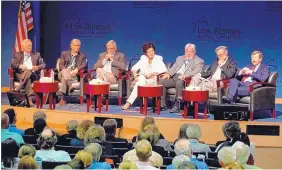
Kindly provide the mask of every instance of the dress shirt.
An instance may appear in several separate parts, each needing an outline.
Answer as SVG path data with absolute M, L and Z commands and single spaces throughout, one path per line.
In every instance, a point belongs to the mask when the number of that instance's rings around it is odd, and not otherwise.
M 252 82 L 252 79 L 254 79 L 250 76 L 249 76 L 242 82 Z M 260 65 L 261 64 L 258 64 L 253 71 L 254 72 L 256 72 Z M 242 71 L 243 69 L 239 72 L 239 76 L 242 75 Z
M 190 66 L 191 62 L 192 59 L 185 59 L 182 65 L 178 71 L 177 72 L 178 75 L 183 75 L 189 66 Z
M 31 57 L 29 53 L 24 52 L 24 60 L 23 65 L 27 67 L 27 69 L 30 69 L 31 71 L 32 67 L 32 62 Z

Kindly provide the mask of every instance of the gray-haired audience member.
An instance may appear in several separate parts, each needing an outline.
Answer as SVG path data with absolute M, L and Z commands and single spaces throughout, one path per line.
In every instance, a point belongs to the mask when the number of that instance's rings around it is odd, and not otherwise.
M 230 147 L 224 147 L 220 150 L 219 151 L 217 155 L 219 162 L 219 163 L 222 167 L 224 169 L 243 169 L 243 167 L 236 162 L 236 152 L 234 148 Z
M 126 139 L 122 139 L 122 138 L 115 137 L 117 129 L 117 121 L 114 119 L 106 119 L 103 124 L 103 127 L 105 131 L 106 137 L 106 141 L 110 141 L 121 142 L 128 143 Z
M 183 162 L 179 164 L 178 169 L 184 170 L 197 169 L 197 168 L 194 164 L 189 161 L 183 161 Z
M 183 162 L 186 161 L 190 161 L 190 158 L 188 156 L 184 155 L 177 155 L 179 156 L 175 156 L 172 161 L 172 164 L 175 169 L 179 169 L 179 165 Z
M 33 116 L 33 121 L 37 120 L 38 119 L 44 119 L 46 122 L 47 117 L 46 113 L 42 111 L 36 111 Z
M 93 158 L 93 161 L 89 168 L 90 169 L 102 169 L 106 170 L 107 169 L 111 169 L 111 167 L 108 163 L 104 162 L 99 162 L 100 160 L 100 158 L 102 154 L 103 150 L 100 144 L 96 143 L 90 143 L 90 144 L 86 146 L 84 150 L 85 150 L 91 153 Z

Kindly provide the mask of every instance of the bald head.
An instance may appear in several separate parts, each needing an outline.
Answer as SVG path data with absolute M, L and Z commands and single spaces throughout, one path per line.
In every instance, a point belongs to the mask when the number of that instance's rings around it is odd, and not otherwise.
M 1 118 L 1 125 L 2 129 L 7 129 L 9 125 L 9 118 L 7 114 L 6 113 L 2 113 Z
M 174 149 L 177 156 L 178 155 L 183 155 L 181 154 L 188 156 L 190 158 L 192 155 L 192 148 L 190 143 L 189 140 L 185 139 L 178 139 L 180 140 L 176 141 Z
M 48 138 L 53 136 L 53 133 L 51 129 L 47 128 L 43 130 L 41 134 L 42 137 L 44 138 Z

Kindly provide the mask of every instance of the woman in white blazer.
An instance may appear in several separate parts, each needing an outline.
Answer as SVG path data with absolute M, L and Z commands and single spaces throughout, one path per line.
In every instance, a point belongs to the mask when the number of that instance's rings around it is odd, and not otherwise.
M 131 70 L 133 74 L 134 78 L 134 87 L 128 99 L 126 104 L 121 109 L 126 110 L 130 108 L 130 107 L 134 102 L 137 96 L 137 89 L 138 85 L 152 85 L 154 84 L 156 80 L 156 76 L 162 73 L 167 72 L 167 69 L 163 61 L 163 57 L 155 54 L 155 45 L 152 43 L 145 43 L 143 46 L 143 51 L 144 55 L 141 56 L 139 61 L 133 66 Z

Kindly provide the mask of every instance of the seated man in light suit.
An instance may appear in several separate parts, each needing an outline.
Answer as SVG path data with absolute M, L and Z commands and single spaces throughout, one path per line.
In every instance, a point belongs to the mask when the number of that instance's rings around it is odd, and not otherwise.
M 170 111 L 171 113 L 175 112 L 179 112 L 179 100 L 178 98 L 182 96 L 182 90 L 183 90 L 185 86 L 185 81 L 184 83 L 185 78 L 191 77 L 203 71 L 204 65 L 204 61 L 196 55 L 196 48 L 194 44 L 193 44 L 188 43 L 185 47 L 185 53 L 183 56 L 179 56 L 176 60 L 175 64 L 168 71 L 168 73 L 165 73 L 162 77 L 160 81 L 160 84 L 162 84 L 164 88 L 163 89 L 163 96 L 161 101 L 162 109 L 165 110 L 166 108 L 166 101 L 165 103 L 167 89 L 175 87 L 176 89 L 175 99 L 175 103 L 173 107 Z
M 267 80 L 270 75 L 270 70 L 268 66 L 264 64 L 262 64 L 263 54 L 259 51 L 253 51 L 251 55 L 251 60 L 252 64 L 250 64 L 245 67 L 239 71 L 236 77 L 230 80 L 229 89 L 227 93 L 227 95 L 222 97 L 223 101 L 233 104 L 236 102 L 237 97 L 242 97 L 251 95 L 250 94 L 249 89 L 249 85 L 256 82 L 263 82 Z
M 123 53 L 117 51 L 117 46 L 115 41 L 113 40 L 111 40 L 107 42 L 106 47 L 106 52 L 101 53 L 99 56 L 98 61 L 95 63 L 94 68 L 95 69 L 96 69 L 98 79 L 104 80 L 110 83 L 116 83 L 118 78 L 118 75 L 120 71 L 124 71 L 126 67 L 125 56 Z
M 58 77 L 62 84 L 60 89 L 58 90 L 63 93 L 63 98 L 62 96 L 60 103 L 59 101 L 59 105 L 65 105 L 66 103 L 65 97 L 68 89 L 71 94 L 75 88 L 71 86 L 73 82 L 77 81 L 77 76 L 82 69 L 87 69 L 87 60 L 86 56 L 82 53 L 80 51 L 81 44 L 80 40 L 76 39 L 73 39 L 70 44 L 70 46 L 71 50 L 67 51 L 63 51 L 61 54 L 59 66 L 59 72 L 60 70 Z
M 200 87 L 204 86 L 210 91 L 216 91 L 217 87 L 216 81 L 222 79 L 229 79 L 234 77 L 236 73 L 237 69 L 237 64 L 235 60 L 228 56 L 228 50 L 226 46 L 220 46 L 215 49 L 215 50 L 217 57 L 216 61 L 214 61 L 210 68 L 208 70 L 194 76 L 192 78 L 190 85 L 195 86 L 200 86 Z
M 16 91 L 20 91 L 23 87 L 25 88 L 25 92 L 27 96 L 31 96 L 33 93 L 32 87 L 31 85 L 33 81 L 38 80 L 39 80 L 40 76 L 40 71 L 45 68 L 45 64 L 43 60 L 38 52 L 32 52 L 32 44 L 31 40 L 27 39 L 26 39 L 24 40 L 23 40 L 21 45 L 22 49 L 22 52 L 16 52 L 14 55 L 13 60 L 11 66 L 15 71 L 15 75 L 18 80 L 20 81 L 20 85 L 16 88 L 12 90 Z M 31 100 L 30 98 L 29 100 L 29 104 L 32 108 L 34 105 Z

